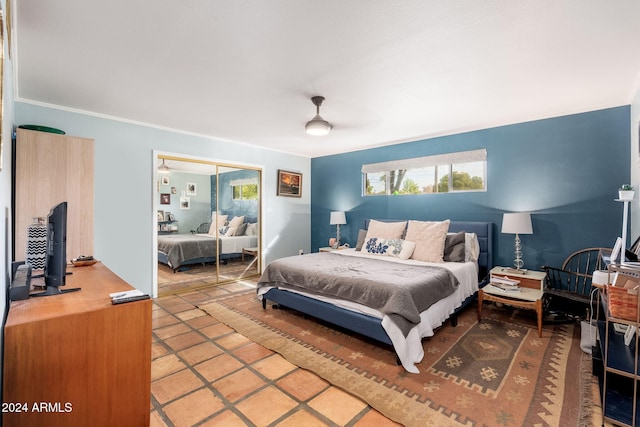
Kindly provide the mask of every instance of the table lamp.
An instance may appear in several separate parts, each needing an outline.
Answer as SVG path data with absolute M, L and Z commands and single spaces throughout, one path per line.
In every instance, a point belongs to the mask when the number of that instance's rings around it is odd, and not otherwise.
M 514 264 L 515 270 L 511 271 L 514 272 L 523 274 L 527 271 L 522 269 L 524 262 L 522 258 L 521 241 L 519 235 L 522 234 L 533 234 L 531 218 L 530 213 L 505 213 L 503 216 L 503 220 L 501 232 L 509 234 L 515 234 L 514 247 L 515 245 L 515 257 Z
M 330 225 L 336 225 L 337 229 L 336 240 L 336 247 L 340 247 L 340 225 L 346 224 L 346 216 L 344 211 L 335 211 L 330 213 Z

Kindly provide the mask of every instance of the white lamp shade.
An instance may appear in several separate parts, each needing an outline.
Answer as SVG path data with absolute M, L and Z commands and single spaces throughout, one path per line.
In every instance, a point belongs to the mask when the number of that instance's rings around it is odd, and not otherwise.
M 501 233 L 520 234 L 533 234 L 532 226 L 531 217 L 529 213 L 504 213 L 503 218 Z
M 330 213 L 330 225 L 342 225 L 346 224 L 346 216 L 344 211 L 335 211 Z

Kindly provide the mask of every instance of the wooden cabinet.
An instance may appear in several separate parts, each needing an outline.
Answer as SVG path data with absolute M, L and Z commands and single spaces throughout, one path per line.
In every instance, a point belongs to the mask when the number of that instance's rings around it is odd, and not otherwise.
M 90 139 L 29 130 L 18 128 L 15 152 L 15 175 L 14 190 L 15 194 L 14 217 L 14 260 L 24 260 L 26 255 L 27 228 L 33 221 L 33 217 L 46 217 L 52 207 L 63 201 L 68 201 L 67 258 L 72 259 L 82 255 L 94 255 L 94 141 Z
M 3 402 L 3 422 L 5 426 L 139 426 L 150 425 L 151 335 L 151 299 L 112 306 L 109 293 L 133 289 L 129 285 L 99 262 L 93 266 L 69 268 L 66 288 L 81 287 L 81 291 L 11 302 L 4 331 Z

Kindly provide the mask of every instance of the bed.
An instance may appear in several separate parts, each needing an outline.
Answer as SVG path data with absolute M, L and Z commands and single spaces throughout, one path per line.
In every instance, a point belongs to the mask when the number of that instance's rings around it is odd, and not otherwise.
M 477 240 L 477 251 L 473 261 L 434 263 L 376 255 L 350 249 L 280 259 L 269 264 L 258 283 L 257 292 L 265 310 L 267 301 L 272 301 L 275 305 L 293 309 L 368 337 L 393 346 L 399 361 L 408 372 L 417 373 L 418 369 L 415 365 L 423 359 L 422 339 L 433 335 L 435 329 L 449 319 L 455 327 L 457 314 L 476 299 L 478 289 L 486 284 L 488 273 L 493 265 L 493 224 L 485 222 L 466 222 L 450 221 L 447 236 L 462 233 L 466 242 Z M 381 307 L 372 308 L 361 294 L 368 294 L 369 290 L 361 292 L 344 278 L 362 267 L 370 269 L 370 259 L 385 266 L 392 265 L 398 271 L 415 270 L 434 268 L 447 271 L 446 277 L 454 276 L 458 283 L 449 294 L 436 298 L 435 302 L 419 302 L 429 306 L 423 310 L 415 303 L 419 318 L 415 319 L 415 312 L 409 314 L 410 322 L 400 314 L 402 321 L 398 322 L 398 313 L 386 303 Z M 301 264 L 322 266 L 327 261 L 332 267 L 309 273 L 295 271 Z M 304 278 L 326 273 L 331 276 L 321 278 L 322 284 L 310 286 Z M 349 295 L 329 295 L 336 290 L 347 288 Z M 292 266 L 293 272 L 289 275 L 281 264 Z M 394 295 L 388 299 L 395 302 L 399 297 Z M 415 280 L 402 278 L 402 284 Z M 365 225 L 365 233 L 370 224 L 368 220 Z M 376 293 L 380 289 L 375 285 Z
M 180 234 L 158 235 L 158 261 L 170 267 L 175 272 L 180 268 L 190 265 L 197 264 L 216 263 L 219 252 L 221 261 L 241 257 L 243 248 L 250 248 L 258 246 L 257 236 L 249 236 L 245 235 L 237 236 L 214 236 L 202 233 L 195 234 Z

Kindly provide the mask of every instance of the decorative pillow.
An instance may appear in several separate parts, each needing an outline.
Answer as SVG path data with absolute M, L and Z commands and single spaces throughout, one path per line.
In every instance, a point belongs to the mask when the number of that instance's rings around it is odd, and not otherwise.
M 244 216 L 235 216 L 237 217 L 233 217 L 229 222 L 229 227 L 238 227 L 244 223 Z
M 237 236 L 241 236 L 246 234 L 246 232 L 248 225 L 247 223 L 243 223 L 236 229 L 234 235 Z
M 360 229 L 358 233 L 358 236 L 356 245 L 355 250 L 360 252 L 364 244 L 367 233 L 367 230 L 361 229 Z
M 228 226 L 224 226 L 219 229 L 219 234 L 222 235 L 226 236 L 230 229 L 230 227 Z
M 445 262 L 465 262 L 465 233 L 466 232 L 462 231 L 457 233 L 448 233 L 446 237 L 443 258 Z
M 465 261 L 471 261 L 477 263 L 479 257 L 480 251 L 480 247 L 476 233 L 465 233 Z
M 381 239 L 374 237 L 368 240 L 367 240 L 365 248 L 367 253 L 377 255 L 383 255 L 397 257 L 401 259 L 409 259 L 415 248 L 415 242 L 398 239 Z
M 413 259 L 428 262 L 443 262 L 444 250 L 445 242 L 450 222 L 449 220 L 439 222 L 429 221 L 416 221 L 410 220 L 407 227 L 406 240 L 412 241 L 416 243 L 416 247 L 411 257 Z
M 367 232 L 365 239 L 365 242 L 369 240 L 374 237 L 386 239 L 401 239 L 405 229 L 406 225 L 406 221 L 400 222 L 383 222 L 374 220 L 370 220 Z
M 212 219 L 210 227 L 208 234 L 213 235 L 215 235 L 218 228 L 219 227 L 221 227 L 225 225 L 227 221 L 228 215 L 217 215 L 217 211 L 213 211 L 211 219 Z
M 248 236 L 257 236 L 257 223 L 248 223 L 247 226 L 245 233 Z

